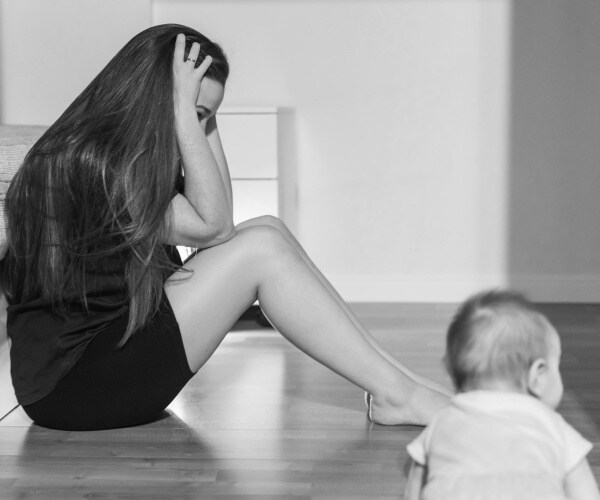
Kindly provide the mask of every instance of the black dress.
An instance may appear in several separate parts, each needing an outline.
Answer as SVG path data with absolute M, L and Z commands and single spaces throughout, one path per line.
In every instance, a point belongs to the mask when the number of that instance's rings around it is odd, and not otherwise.
M 7 330 L 11 341 L 11 373 L 17 399 L 34 422 L 45 427 L 68 430 L 94 430 L 136 425 L 153 420 L 165 409 L 192 376 L 187 360 L 179 328 L 172 309 L 165 294 L 158 310 L 145 326 L 130 337 L 123 347 L 117 347 L 127 327 L 129 309 L 122 278 L 123 269 L 109 266 L 106 272 L 96 273 L 88 283 L 87 310 L 71 307 L 67 314 L 57 315 L 39 299 L 17 304 L 8 304 Z M 178 259 L 174 246 L 169 253 L 173 259 Z

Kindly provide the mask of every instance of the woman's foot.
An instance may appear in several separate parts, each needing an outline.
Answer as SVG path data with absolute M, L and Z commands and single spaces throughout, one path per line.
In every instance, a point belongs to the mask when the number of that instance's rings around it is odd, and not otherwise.
M 449 395 L 430 388 L 425 386 L 417 385 L 408 398 L 405 398 L 403 403 L 384 401 L 378 400 L 368 393 L 365 394 L 365 401 L 368 407 L 367 416 L 371 422 L 382 425 L 415 425 L 426 426 L 437 412 L 447 406 L 450 400 Z

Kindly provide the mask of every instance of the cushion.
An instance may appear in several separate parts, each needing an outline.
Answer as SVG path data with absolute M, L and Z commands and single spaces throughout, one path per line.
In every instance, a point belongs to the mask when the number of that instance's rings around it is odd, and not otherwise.
M 6 231 L 6 224 L 4 210 L 4 203 L 6 192 L 12 179 L 30 148 L 47 128 L 42 126 L 26 126 L 0 125 L 0 259 L 4 256 L 7 250 Z M 17 405 L 10 377 L 10 361 L 9 356 L 10 346 L 6 331 L 6 299 L 0 289 L 0 419 Z
M 32 146 L 47 128 L 43 126 L 0 125 L 0 259 L 4 256 L 7 250 L 6 231 L 6 222 L 4 210 L 4 203 L 6 192 L 13 177 L 22 163 L 26 154 Z

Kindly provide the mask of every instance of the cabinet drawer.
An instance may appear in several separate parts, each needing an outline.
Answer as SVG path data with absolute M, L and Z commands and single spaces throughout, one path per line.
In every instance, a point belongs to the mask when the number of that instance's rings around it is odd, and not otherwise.
M 265 215 L 278 215 L 278 184 L 276 180 L 232 180 L 232 186 L 234 209 L 234 223 L 236 224 L 253 217 Z
M 277 177 L 277 117 L 276 113 L 266 114 L 230 114 L 224 113 L 218 115 L 218 122 L 219 132 L 227 159 L 231 177 L 246 179 L 268 179 Z

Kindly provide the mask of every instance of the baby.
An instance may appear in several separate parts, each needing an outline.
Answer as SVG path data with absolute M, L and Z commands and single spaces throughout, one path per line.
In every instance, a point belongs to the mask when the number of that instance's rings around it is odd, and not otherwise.
M 452 401 L 407 448 L 412 461 L 405 498 L 409 500 L 529 500 L 600 499 L 600 494 L 586 457 L 593 446 L 554 411 L 562 398 L 563 388 L 559 367 L 561 348 L 559 335 L 547 319 L 523 297 L 512 292 L 492 291 L 479 294 L 471 298 L 460 307 L 447 332 L 446 363 L 458 393 Z

